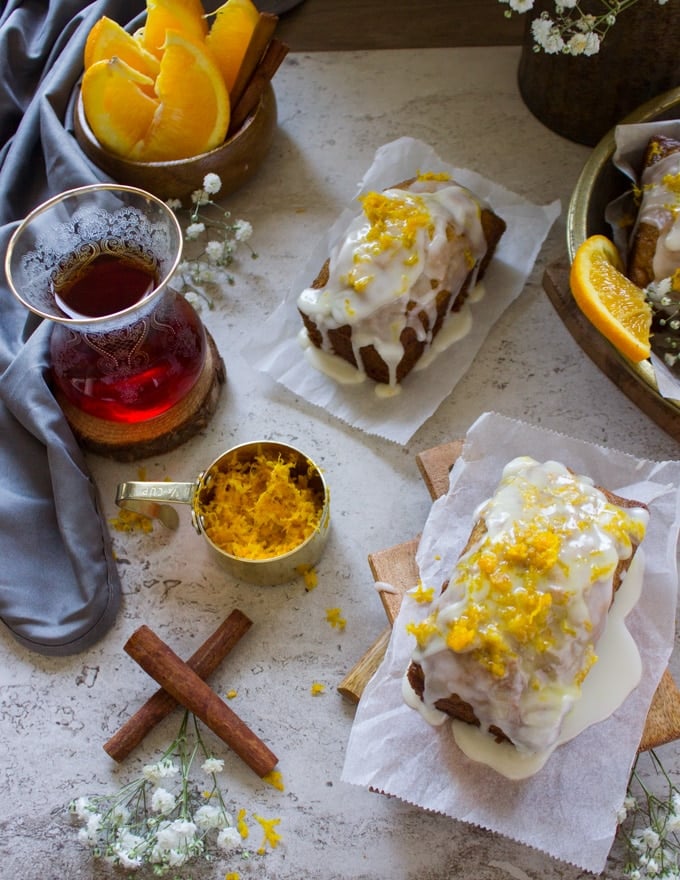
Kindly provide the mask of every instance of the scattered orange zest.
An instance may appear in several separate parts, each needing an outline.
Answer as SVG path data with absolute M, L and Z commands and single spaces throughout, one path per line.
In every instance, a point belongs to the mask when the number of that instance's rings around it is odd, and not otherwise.
M 650 340 L 652 315 L 651 307 L 645 298 L 644 291 L 631 282 L 623 273 L 623 266 L 617 248 L 605 235 L 595 235 L 590 237 L 578 248 L 571 267 L 570 278 L 571 291 L 579 307 L 591 322 L 625 357 L 636 363 L 647 359 L 651 352 Z

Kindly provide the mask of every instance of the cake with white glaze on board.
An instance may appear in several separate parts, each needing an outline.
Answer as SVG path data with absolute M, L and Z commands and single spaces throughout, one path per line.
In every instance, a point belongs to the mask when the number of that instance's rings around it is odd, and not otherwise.
M 673 275 L 680 266 L 680 140 L 658 134 L 650 138 L 645 150 L 640 178 L 638 183 L 639 201 L 638 211 L 632 233 L 627 273 L 634 283 L 644 288 L 654 281 L 658 281 Z
M 423 620 L 408 625 L 416 641 L 404 680 L 405 701 L 435 725 L 450 717 L 480 729 L 489 743 L 511 744 L 520 756 L 548 755 L 558 742 L 565 719 L 580 699 L 584 682 L 598 660 L 598 645 L 616 595 L 645 535 L 649 516 L 646 505 L 616 495 L 555 461 L 540 462 L 522 455 L 506 465 L 495 493 L 476 508 L 469 540 Z
M 350 224 L 341 240 L 336 244 L 311 286 L 301 293 L 297 302 L 309 344 L 325 355 L 337 358 L 356 370 L 358 378 L 366 377 L 395 389 L 423 357 L 452 316 L 459 312 L 467 296 L 483 277 L 507 224 L 486 204 L 446 174 L 423 173 L 382 192 L 370 191 L 359 198 L 363 210 Z

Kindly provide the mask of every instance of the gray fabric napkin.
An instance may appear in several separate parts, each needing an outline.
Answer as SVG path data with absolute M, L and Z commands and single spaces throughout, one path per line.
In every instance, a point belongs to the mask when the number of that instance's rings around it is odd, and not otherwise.
M 3 271 L 0 278 L 0 559 L 0 618 L 14 637 L 27 648 L 44 654 L 67 655 L 87 649 L 112 626 L 120 603 L 120 587 L 107 529 L 86 461 L 51 392 L 49 382 L 48 346 L 51 325 L 37 322 L 12 296 Z M 69 130 L 71 98 L 82 71 L 82 53 L 89 28 L 103 14 L 124 24 L 141 12 L 144 0 L 100 0 L 91 4 L 80 0 L 8 0 L 0 13 L 0 254 L 3 259 L 10 236 L 19 221 L 44 199 L 70 188 L 106 179 L 83 155 Z

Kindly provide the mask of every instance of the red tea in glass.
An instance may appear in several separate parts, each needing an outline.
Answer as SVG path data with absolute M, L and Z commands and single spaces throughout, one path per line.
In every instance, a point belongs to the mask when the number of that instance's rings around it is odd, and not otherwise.
M 107 436 L 116 438 L 116 444 L 126 441 L 125 426 L 157 418 L 184 399 L 194 387 L 208 361 L 207 335 L 193 307 L 169 286 L 181 259 L 183 234 L 175 214 L 164 201 L 140 189 L 114 184 L 96 184 L 63 192 L 40 205 L 20 223 L 9 241 L 5 265 L 11 291 L 33 314 L 52 323 L 51 370 L 57 394 L 75 410 L 111 423 Z M 160 437 L 164 429 L 159 420 Z
M 148 255 L 126 253 L 106 242 L 106 249 L 92 257 L 91 252 L 83 260 L 72 254 L 62 262 L 67 268 L 54 277 L 52 283 L 55 302 L 68 316 L 76 319 L 113 317 L 104 329 L 76 329 L 66 324 L 54 324 L 51 346 L 52 371 L 55 383 L 67 399 L 84 413 L 111 421 L 133 423 L 151 419 L 163 413 L 183 398 L 197 381 L 204 363 L 206 342 L 203 327 L 193 307 L 180 294 L 167 290 L 144 309 L 143 301 L 158 285 L 158 273 Z

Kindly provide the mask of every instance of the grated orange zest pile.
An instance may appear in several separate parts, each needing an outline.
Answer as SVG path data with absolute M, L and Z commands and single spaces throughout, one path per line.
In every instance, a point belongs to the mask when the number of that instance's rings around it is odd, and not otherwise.
M 227 471 L 216 472 L 211 487 L 210 498 L 201 504 L 204 531 L 214 544 L 232 556 L 245 559 L 270 559 L 295 549 L 309 537 L 319 526 L 322 508 L 318 494 L 310 485 L 307 475 L 292 473 L 291 464 L 280 457 L 272 459 L 260 453 L 250 462 L 235 462 Z

